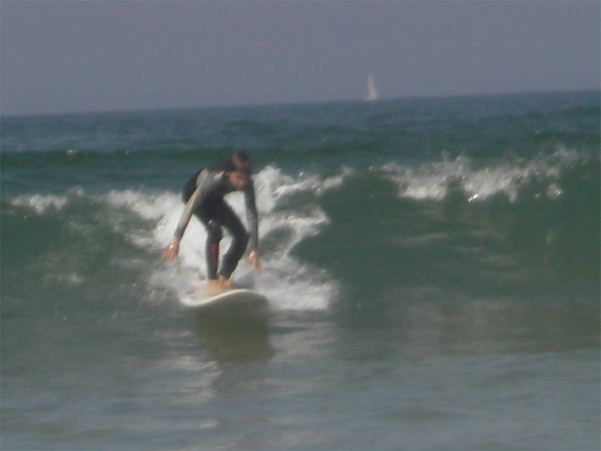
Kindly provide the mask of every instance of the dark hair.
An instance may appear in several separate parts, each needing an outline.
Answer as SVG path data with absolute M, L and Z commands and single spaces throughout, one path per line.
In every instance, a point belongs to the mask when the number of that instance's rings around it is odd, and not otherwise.
M 223 169 L 226 173 L 238 171 L 250 176 L 252 172 L 252 165 L 250 157 L 243 151 L 238 150 L 233 152 L 223 165 Z

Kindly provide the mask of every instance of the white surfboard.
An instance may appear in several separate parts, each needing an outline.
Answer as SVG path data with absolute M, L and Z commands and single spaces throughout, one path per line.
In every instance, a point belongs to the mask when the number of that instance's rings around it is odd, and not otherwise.
M 190 307 L 205 307 L 215 305 L 262 305 L 267 302 L 267 298 L 261 294 L 248 289 L 239 288 L 225 291 L 217 295 L 212 295 L 207 292 L 206 286 L 201 286 L 190 292 L 181 300 L 183 304 Z

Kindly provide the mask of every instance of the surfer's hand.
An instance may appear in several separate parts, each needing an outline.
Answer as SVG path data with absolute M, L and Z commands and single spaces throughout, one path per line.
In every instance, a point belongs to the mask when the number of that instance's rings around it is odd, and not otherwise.
M 262 273 L 262 268 L 259 261 L 258 254 L 256 250 L 254 250 L 250 252 L 249 257 L 250 264 L 254 270 L 258 273 Z
M 162 254 L 162 259 L 167 262 L 171 262 L 177 257 L 179 250 L 179 244 L 180 240 L 179 239 L 174 237 L 167 246 L 164 250 Z

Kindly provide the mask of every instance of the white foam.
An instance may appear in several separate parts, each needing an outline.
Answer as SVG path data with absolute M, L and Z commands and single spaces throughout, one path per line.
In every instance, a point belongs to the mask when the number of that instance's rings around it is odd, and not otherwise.
M 552 179 L 559 175 L 561 166 L 558 161 L 568 163 L 577 157 L 574 153 L 560 149 L 552 155 L 527 161 L 515 161 L 479 168 L 467 157 L 461 156 L 454 160 L 444 159 L 440 162 L 427 163 L 415 168 L 405 167 L 394 164 L 385 165 L 383 169 L 393 181 L 399 185 L 399 196 L 422 200 L 442 200 L 448 192 L 449 187 L 458 182 L 470 202 L 484 200 L 496 194 L 501 193 L 505 194 L 512 202 L 516 200 L 520 186 L 532 176 L 543 176 Z M 548 196 L 555 197 L 561 195 L 556 187 L 548 192 Z
M 61 210 L 66 204 L 68 200 L 68 196 L 48 195 L 34 195 L 23 195 L 15 197 L 12 201 L 12 205 L 27 206 L 33 209 L 36 213 L 41 214 L 45 213 L 50 208 Z
M 301 172 L 296 179 L 288 175 L 282 174 L 280 170 L 272 166 L 268 166 L 259 173 L 255 179 L 255 183 L 257 192 L 257 196 L 261 199 L 259 207 L 264 207 L 266 211 L 270 211 L 279 199 L 292 193 L 305 191 L 309 191 L 319 195 L 329 189 L 339 186 L 342 182 L 345 175 L 348 175 L 349 171 L 345 170 L 342 175 L 323 179 L 316 175 L 307 174 Z

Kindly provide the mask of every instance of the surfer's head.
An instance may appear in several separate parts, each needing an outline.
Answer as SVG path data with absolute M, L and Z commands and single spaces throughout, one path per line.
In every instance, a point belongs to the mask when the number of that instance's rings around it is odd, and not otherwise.
M 250 179 L 252 171 L 252 166 L 250 158 L 245 152 L 239 150 L 233 152 L 224 165 L 224 170 L 232 185 L 237 189 L 242 189 L 247 185 Z

